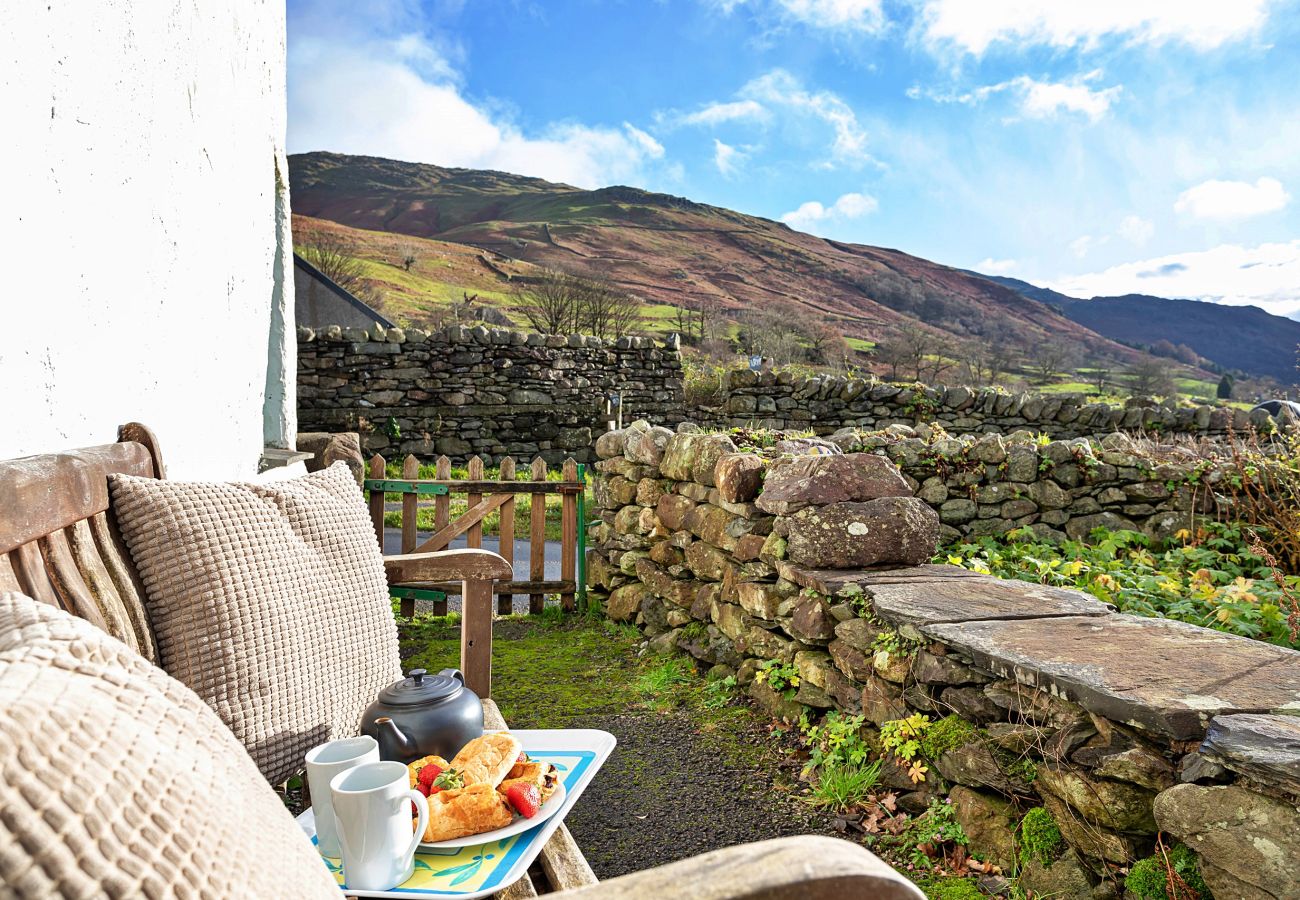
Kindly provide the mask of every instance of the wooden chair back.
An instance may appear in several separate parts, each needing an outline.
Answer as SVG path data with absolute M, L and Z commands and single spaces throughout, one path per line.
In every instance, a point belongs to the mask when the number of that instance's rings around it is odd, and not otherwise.
M 115 473 L 163 479 L 165 470 L 153 433 L 142 425 L 132 423 L 119 428 L 119 442 L 78 450 L 0 461 L 0 590 L 16 590 L 79 616 L 131 646 L 154 663 L 158 662 L 157 643 L 144 605 L 142 584 L 115 525 L 109 500 L 108 475 Z

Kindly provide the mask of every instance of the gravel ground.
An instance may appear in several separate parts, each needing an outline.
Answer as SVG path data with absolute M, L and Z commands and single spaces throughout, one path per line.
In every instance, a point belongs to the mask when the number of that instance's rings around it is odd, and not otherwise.
M 565 821 L 598 877 L 603 879 L 667 863 L 726 846 L 787 835 L 828 832 L 829 820 L 783 792 L 774 791 L 770 773 L 729 766 L 723 756 L 684 714 L 639 712 L 593 719 L 583 724 L 615 734 L 619 745 Z M 756 733 L 754 740 L 766 740 L 766 735 Z

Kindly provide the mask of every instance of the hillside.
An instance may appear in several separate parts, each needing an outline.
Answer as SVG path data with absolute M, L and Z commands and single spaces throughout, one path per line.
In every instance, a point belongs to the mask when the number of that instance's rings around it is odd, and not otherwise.
M 1124 343 L 1150 345 L 1162 339 L 1189 346 L 1202 356 L 1227 369 L 1274 378 L 1286 385 L 1297 382 L 1297 348 L 1300 344 L 1300 322 L 1265 312 L 1257 307 L 1227 306 L 1208 302 L 1133 294 L 1117 297 L 1074 298 L 1015 279 L 986 277 L 1059 309 L 1072 320 L 1107 337 Z
M 507 265 L 556 268 L 580 274 L 599 272 L 647 302 L 736 311 L 778 301 L 795 302 L 850 337 L 878 340 L 917 322 L 962 341 L 1000 341 L 1025 350 L 1049 340 L 1068 345 L 1081 357 L 1131 361 L 1137 354 L 1019 292 L 976 275 L 888 249 L 830 241 L 795 231 L 780 223 L 671 196 L 621 186 L 589 191 L 517 175 L 313 152 L 289 158 L 294 212 L 376 232 L 400 233 L 471 246 L 497 255 Z
M 477 297 L 477 303 L 501 306 L 506 304 L 510 277 L 535 275 L 539 267 L 504 258 L 470 246 L 388 232 L 353 228 L 327 220 L 295 214 L 292 219 L 295 241 L 317 232 L 336 236 L 342 239 L 361 267 L 361 293 L 389 317 L 402 323 L 433 320 L 452 303 L 462 303 L 468 297 Z M 408 270 L 404 265 L 404 258 L 409 254 L 415 260 Z

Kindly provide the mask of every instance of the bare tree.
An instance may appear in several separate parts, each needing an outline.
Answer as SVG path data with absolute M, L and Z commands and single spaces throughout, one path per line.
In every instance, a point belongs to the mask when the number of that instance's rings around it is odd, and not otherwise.
M 364 293 L 361 282 L 364 272 L 364 264 L 356 256 L 356 248 L 353 242 L 344 235 L 317 227 L 310 227 L 294 235 L 295 252 L 340 287 L 360 296 Z
M 908 350 L 902 342 L 894 338 L 890 338 L 878 343 L 875 349 L 875 358 L 881 363 L 890 367 L 890 381 L 899 381 L 899 368 L 906 365 L 909 360 Z
M 579 290 L 578 280 L 567 274 L 552 270 L 546 270 L 539 277 L 515 284 L 512 292 L 515 306 L 533 328 L 542 333 L 553 334 L 574 333 L 577 329 L 577 297 Z
M 1092 370 L 1090 374 L 1090 381 L 1095 388 L 1098 395 L 1104 394 L 1107 386 L 1110 382 L 1112 372 L 1109 366 L 1102 362 L 1097 362 Z
M 768 301 L 761 306 L 751 306 L 736 316 L 739 327 L 737 337 L 744 353 L 771 358 L 778 365 L 793 362 L 802 358 L 805 352 L 805 344 L 809 339 L 811 330 L 805 325 L 808 315 L 806 308 L 798 304 L 786 301 Z
M 1027 364 L 1040 383 L 1047 383 L 1059 372 L 1069 367 L 1073 356 L 1071 349 L 1062 343 L 1051 341 L 1043 341 L 1034 345 L 1027 356 Z
M 828 324 L 822 323 L 807 329 L 807 336 L 809 343 L 809 357 L 812 362 L 830 365 L 843 365 L 851 352 L 851 348 L 846 339 L 838 330 Z
M 973 342 L 966 345 L 962 352 L 962 364 L 971 383 L 977 386 L 997 384 L 1011 368 L 1015 360 L 1015 353 L 1006 343 L 999 341 L 992 342 Z
M 1173 378 L 1170 365 L 1165 361 L 1152 357 L 1147 357 L 1129 367 L 1126 371 L 1129 391 L 1134 396 L 1167 396 L 1177 393 L 1177 388 Z
M 401 263 L 404 270 L 408 272 L 417 261 L 416 250 L 415 246 L 407 244 L 401 249 Z
M 579 330 L 605 339 L 619 337 L 630 333 L 642 323 L 642 312 L 640 299 L 622 290 L 605 277 L 600 276 L 592 278 L 573 279 L 576 293 L 575 319 Z

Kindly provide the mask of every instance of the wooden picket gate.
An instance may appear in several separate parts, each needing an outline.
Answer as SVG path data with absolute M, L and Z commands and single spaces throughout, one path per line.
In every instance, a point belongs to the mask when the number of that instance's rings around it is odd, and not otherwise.
M 516 462 L 508 456 L 501 461 L 498 480 L 484 480 L 484 463 L 477 455 L 468 462 L 466 480 L 452 480 L 450 459 L 444 455 L 435 461 L 435 479 L 419 479 L 420 462 L 411 454 L 403 462 L 401 479 L 388 478 L 385 458 L 376 453 L 369 462 L 369 477 L 363 482 L 369 498 L 371 516 L 382 552 L 386 494 L 401 494 L 401 553 L 440 551 L 463 533 L 469 548 L 482 548 L 484 518 L 493 511 L 500 511 L 500 554 L 513 565 L 515 561 L 515 516 L 518 496 L 531 496 L 528 577 L 497 584 L 498 614 L 512 613 L 514 595 L 529 594 L 529 611 L 540 614 L 546 594 L 559 594 L 563 608 L 568 611 L 585 604 L 585 528 L 579 527 L 585 516 L 585 467 L 570 458 L 563 462 L 560 481 L 548 481 L 548 464 L 539 457 L 531 463 L 528 480 L 516 480 Z M 448 594 L 460 592 L 460 584 L 416 584 L 391 587 L 391 595 L 400 599 L 402 615 L 412 616 L 416 599 L 433 601 L 435 614 L 446 615 Z M 559 581 L 545 579 L 546 503 L 548 495 L 561 496 L 561 552 Z M 419 541 L 417 513 L 431 499 L 434 512 L 433 533 L 423 541 Z M 451 516 L 451 496 L 465 494 L 469 508 L 453 520 Z

